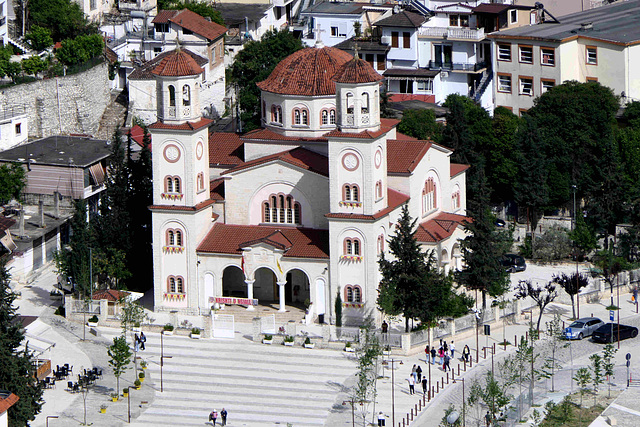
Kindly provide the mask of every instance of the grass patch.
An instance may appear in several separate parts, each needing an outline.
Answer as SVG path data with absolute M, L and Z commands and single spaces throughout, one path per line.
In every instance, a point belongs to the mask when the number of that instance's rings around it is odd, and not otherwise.
M 587 427 L 599 416 L 614 399 L 617 395 L 613 395 L 609 399 L 605 394 L 597 396 L 597 402 L 594 406 L 592 396 L 586 395 L 583 401 L 583 405 L 581 408 L 576 402 L 580 402 L 580 395 L 577 393 L 573 395 L 565 397 L 562 402 L 556 405 L 548 403 L 545 407 L 546 418 L 540 423 L 540 427 Z

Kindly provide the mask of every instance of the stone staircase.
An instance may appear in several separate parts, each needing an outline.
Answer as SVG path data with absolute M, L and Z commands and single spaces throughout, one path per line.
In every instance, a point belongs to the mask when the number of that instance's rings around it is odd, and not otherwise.
M 287 311 L 283 313 L 278 311 L 278 303 L 275 302 L 269 305 L 258 305 L 255 310 L 249 311 L 244 306 L 231 305 L 227 306 L 222 310 L 218 311 L 218 314 L 229 314 L 234 315 L 234 323 L 244 323 L 251 324 L 254 317 L 263 317 L 275 314 L 276 327 L 281 326 L 281 325 L 290 321 L 299 322 L 303 320 L 305 316 L 305 311 L 304 309 L 289 305 L 286 306 Z
M 342 407 L 342 396 L 337 396 L 344 388 L 344 382 L 356 372 L 355 359 L 336 351 L 276 345 L 257 344 L 236 336 L 236 340 L 223 340 L 207 339 L 195 340 L 180 336 L 164 336 L 164 355 L 172 357 L 165 359 L 163 370 L 163 393 L 159 391 L 160 368 L 158 362 L 160 354 L 160 335 L 149 333 L 147 337 L 146 351 L 138 354 L 149 361 L 148 377 L 144 387 L 151 386 L 156 390 L 154 402 L 131 424 L 138 427 L 155 426 L 201 426 L 207 423 L 209 413 L 215 408 L 218 412 L 224 407 L 229 413 L 228 426 L 259 427 L 291 424 L 297 427 L 314 426 L 323 426 L 330 413 L 338 406 Z
M 24 55 L 29 56 L 36 54 L 38 52 L 33 51 L 29 45 L 22 39 L 17 39 L 7 35 L 6 39 L 8 43 L 16 47 L 25 53 L 24 54 Z
M 110 102 L 102 116 L 97 134 L 93 136 L 98 139 L 104 139 L 109 140 L 112 138 L 114 131 L 124 125 L 128 109 L 128 97 L 126 91 L 112 91 Z

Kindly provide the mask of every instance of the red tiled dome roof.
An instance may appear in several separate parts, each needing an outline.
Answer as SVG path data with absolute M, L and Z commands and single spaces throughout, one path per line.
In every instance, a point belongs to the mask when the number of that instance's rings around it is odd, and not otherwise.
M 284 95 L 319 96 L 332 95 L 336 93 L 335 84 L 331 79 L 338 69 L 353 57 L 348 53 L 334 47 L 311 47 L 297 51 L 281 61 L 267 79 L 256 84 L 261 90 Z
M 383 79 L 383 76 L 376 72 L 369 63 L 361 59 L 353 57 L 353 59 L 342 65 L 342 66 L 333 77 L 332 80 L 337 83 L 372 83 Z
M 198 75 L 204 71 L 197 63 L 193 57 L 180 49 L 176 49 L 163 58 L 153 70 L 152 72 L 154 75 L 175 77 L 180 76 Z

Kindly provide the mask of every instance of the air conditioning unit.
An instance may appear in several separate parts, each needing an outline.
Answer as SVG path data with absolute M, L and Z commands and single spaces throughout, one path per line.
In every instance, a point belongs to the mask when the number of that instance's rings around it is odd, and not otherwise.
M 382 36 L 381 39 L 381 44 L 388 45 L 392 44 L 391 43 L 391 36 Z

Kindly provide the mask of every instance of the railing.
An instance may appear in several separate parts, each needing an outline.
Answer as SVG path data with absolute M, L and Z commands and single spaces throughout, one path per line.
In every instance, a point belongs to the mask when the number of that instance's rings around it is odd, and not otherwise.
M 418 35 L 427 37 L 440 38 L 460 39 L 467 40 L 481 40 L 485 38 L 484 28 L 474 29 L 466 28 L 444 27 L 422 27 L 418 29 Z
M 467 71 L 476 72 L 485 68 L 487 65 L 485 61 L 482 61 L 478 63 L 458 63 L 429 60 L 429 69 L 437 69 L 457 71 Z
M 0 113 L 0 120 L 5 120 L 10 119 L 17 116 L 26 114 L 27 113 L 26 106 L 22 105 L 24 106 L 13 106 L 9 108 L 3 109 Z

